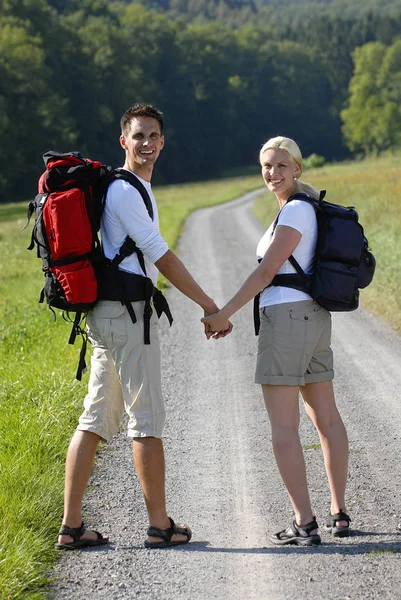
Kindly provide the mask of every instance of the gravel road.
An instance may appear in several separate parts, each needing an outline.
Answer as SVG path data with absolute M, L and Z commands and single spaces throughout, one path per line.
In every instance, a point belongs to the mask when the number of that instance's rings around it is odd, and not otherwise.
M 167 294 L 176 321 L 171 329 L 163 317 L 160 323 L 167 422 L 165 433 L 168 509 L 175 521 L 189 523 L 195 535 L 190 545 L 168 550 L 145 550 L 142 545 L 146 532 L 146 511 L 132 463 L 130 442 L 122 430 L 99 456 L 85 504 L 85 521 L 111 538 L 110 546 L 63 554 L 54 574 L 55 580 L 48 597 L 57 600 L 85 598 L 103 599 L 184 600 L 254 600 L 315 599 L 334 600 L 401 599 L 401 339 L 390 328 L 364 310 L 333 316 L 333 347 L 335 354 L 335 390 L 338 404 L 350 439 L 350 469 L 348 487 L 348 506 L 353 522 L 354 536 L 336 541 L 323 531 L 321 548 L 276 547 L 269 545 L 268 534 L 287 526 L 293 515 L 276 467 L 270 443 L 270 432 L 259 386 L 253 383 L 256 348 L 250 303 L 233 317 L 234 333 L 224 339 L 206 341 L 202 333 L 199 308 L 173 289 Z M 220 304 L 229 298 L 255 266 L 255 246 L 263 230 L 250 211 L 257 191 L 233 202 L 194 213 L 187 222 L 177 252 L 197 280 Z M 305 451 L 312 501 L 319 522 L 323 525 L 329 508 L 329 496 L 318 436 L 304 414 L 301 421 L 301 436 Z

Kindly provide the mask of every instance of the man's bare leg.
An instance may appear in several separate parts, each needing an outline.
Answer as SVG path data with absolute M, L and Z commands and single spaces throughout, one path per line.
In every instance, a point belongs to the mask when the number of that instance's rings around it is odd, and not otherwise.
M 82 520 L 82 503 L 83 495 L 87 486 L 93 464 L 96 451 L 99 442 L 101 438 L 92 432 L 76 430 L 72 438 L 68 449 L 66 461 L 65 480 L 64 509 L 63 524 L 73 528 L 80 527 Z M 93 540 L 97 538 L 96 533 L 86 529 L 81 537 L 82 540 L 87 539 Z M 58 537 L 59 544 L 64 544 L 72 542 L 72 538 L 66 534 Z
M 162 529 L 169 529 L 170 523 L 166 509 L 165 486 L 165 468 L 163 444 L 161 439 L 152 437 L 133 438 L 133 454 L 135 467 L 141 484 L 149 517 L 149 525 Z M 186 541 L 186 536 L 178 534 L 174 534 L 171 541 Z M 161 541 L 160 538 L 150 537 L 147 541 L 152 542 Z

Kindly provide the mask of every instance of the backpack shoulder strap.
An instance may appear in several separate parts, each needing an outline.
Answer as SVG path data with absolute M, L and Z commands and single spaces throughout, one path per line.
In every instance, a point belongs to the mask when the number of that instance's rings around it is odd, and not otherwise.
M 118 179 L 121 179 L 131 184 L 140 194 L 142 198 L 147 209 L 149 215 L 152 220 L 154 219 L 154 215 L 152 203 L 149 195 L 145 187 L 134 174 L 127 170 L 122 168 L 118 168 L 113 170 L 111 177 L 111 181 Z
M 302 200 L 307 202 L 312 205 L 317 210 L 322 201 L 326 194 L 326 190 L 321 190 L 318 200 L 307 194 L 306 193 L 298 192 L 289 197 L 285 205 L 294 200 Z M 282 208 L 277 215 L 273 225 L 273 232 L 278 224 L 278 223 Z
M 319 198 L 317 199 L 308 194 L 302 192 L 298 192 L 294 194 L 288 198 L 287 203 L 292 201 L 295 200 L 302 200 L 307 202 L 311 204 L 316 208 L 318 208 L 321 204 L 323 200 L 326 195 L 326 190 L 321 190 L 319 194 Z
M 326 194 L 326 190 L 322 190 L 319 195 L 319 199 L 317 200 L 308 194 L 300 192 L 293 195 L 288 198 L 287 203 L 296 200 L 302 200 L 307 202 L 313 206 L 317 210 L 318 210 Z M 290 255 L 288 260 L 295 270 L 300 278 L 304 288 L 303 292 L 308 290 L 310 283 L 310 276 L 307 275 L 296 260 L 293 255 Z M 284 284 L 285 282 L 286 275 L 276 275 L 271 284 L 277 285 Z M 279 218 L 281 211 L 280 211 L 277 216 L 273 226 L 273 232 L 278 224 Z
M 134 174 L 127 170 L 122 168 L 117 168 L 112 170 L 109 176 L 109 184 L 118 179 L 126 181 L 129 183 L 140 193 L 149 215 L 152 220 L 154 219 L 154 213 L 151 199 L 148 192 L 145 187 L 141 182 Z M 133 254 L 136 253 L 141 267 L 146 277 L 146 269 L 143 254 L 134 241 L 128 236 L 127 236 L 119 251 L 112 261 L 112 266 L 117 268 L 124 258 Z

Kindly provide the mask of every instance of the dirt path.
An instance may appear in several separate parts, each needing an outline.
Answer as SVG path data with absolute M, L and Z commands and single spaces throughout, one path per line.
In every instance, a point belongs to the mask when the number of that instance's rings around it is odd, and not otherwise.
M 169 512 L 174 519 L 188 522 L 194 530 L 194 542 L 185 547 L 164 551 L 146 551 L 142 546 L 146 528 L 146 515 L 138 481 L 131 463 L 131 445 L 122 431 L 100 456 L 86 503 L 87 521 L 109 536 L 114 543 L 105 548 L 65 554 L 59 564 L 50 597 L 58 600 L 90 597 L 97 599 L 195 600 L 212 599 L 283 600 L 288 598 L 336 600 L 401 599 L 401 338 L 364 311 L 334 315 L 335 387 L 338 404 L 350 438 L 350 471 L 348 489 L 348 505 L 356 532 L 352 538 L 335 541 L 323 532 L 321 548 L 277 548 L 269 545 L 268 534 L 282 528 L 293 516 L 275 464 L 270 444 L 270 432 L 259 388 L 253 382 L 256 347 L 252 321 L 252 308 L 250 304 L 234 316 L 235 331 L 227 339 L 206 342 L 199 323 L 200 309 L 174 290 L 169 291 L 169 300 L 176 322 L 170 330 L 163 319 L 160 324 L 163 355 L 163 378 L 168 417 L 165 439 Z M 187 222 L 178 251 L 185 264 L 218 303 L 229 298 L 255 265 L 255 247 L 262 228 L 249 211 L 254 193 L 234 202 L 195 213 Z M 318 520 L 323 524 L 329 508 L 329 498 L 318 437 L 309 421 L 303 415 L 300 430 L 305 451 L 312 499 Z

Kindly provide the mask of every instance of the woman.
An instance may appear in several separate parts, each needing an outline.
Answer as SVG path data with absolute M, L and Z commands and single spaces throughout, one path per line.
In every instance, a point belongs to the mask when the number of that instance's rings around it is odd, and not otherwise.
M 299 181 L 302 170 L 302 156 L 298 145 L 291 139 L 279 136 L 268 140 L 259 152 L 263 178 L 268 189 L 275 194 L 281 212 L 274 232 L 272 224 L 258 244 L 257 253 L 261 261 L 236 294 L 219 312 L 202 319 L 215 333 L 227 329 L 230 317 L 262 290 L 259 304 L 261 321 L 255 382 L 261 384 L 265 403 L 271 425 L 273 447 L 278 467 L 294 510 L 295 518 L 292 525 L 269 538 L 277 545 L 294 544 L 307 546 L 320 544 L 321 540 L 309 499 L 304 458 L 299 437 L 299 390 L 302 395 L 307 413 L 317 429 L 320 438 L 331 495 L 330 515 L 326 528 L 335 536 L 348 536 L 350 519 L 346 513 L 344 497 L 348 470 L 348 442 L 346 432 L 335 403 L 332 381 L 334 375 L 332 351 L 330 347 L 331 329 L 331 314 L 311 299 L 310 295 L 296 289 L 276 286 L 268 287 L 276 274 L 296 273 L 288 260 L 292 254 L 305 272 L 311 273 L 317 237 L 317 221 L 313 205 L 301 200 L 286 201 L 295 193 L 302 192 L 317 198 L 319 193 L 311 186 Z

